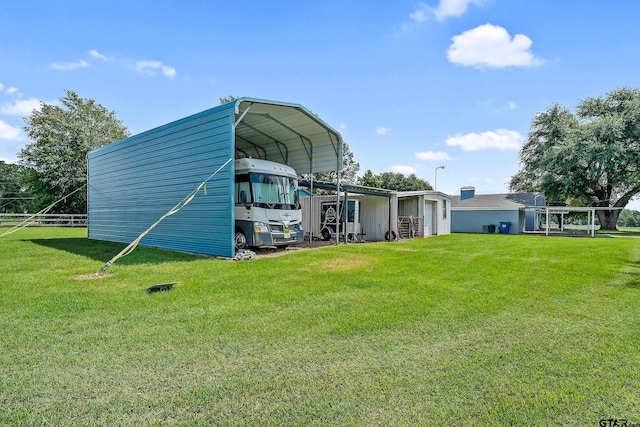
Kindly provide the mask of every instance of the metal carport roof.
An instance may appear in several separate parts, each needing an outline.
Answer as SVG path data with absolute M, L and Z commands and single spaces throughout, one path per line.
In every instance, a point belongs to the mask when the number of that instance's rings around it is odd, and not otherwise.
M 346 191 L 346 193 L 372 195 L 390 198 L 396 192 L 393 190 L 384 189 L 353 184 L 340 184 L 340 191 Z M 312 182 L 304 180 L 299 180 L 299 186 L 307 188 L 311 188 L 312 187 L 317 189 L 337 191 L 338 186 L 334 183 L 315 181 Z
M 588 215 L 588 221 L 587 219 L 588 227 L 587 231 L 593 238 L 595 234 L 595 219 L 596 211 L 618 210 L 622 210 L 624 207 L 594 207 L 584 206 L 580 207 L 572 206 L 528 206 L 526 210 L 533 210 L 539 214 L 544 214 L 546 217 L 546 228 L 545 233 L 548 237 L 550 233 L 550 226 L 549 215 L 558 214 L 562 216 L 571 212 L 586 212 Z M 564 224 L 562 220 L 561 230 L 564 231 Z
M 342 169 L 343 142 L 340 134 L 301 105 L 250 98 L 239 98 L 234 100 L 235 106 L 235 158 L 250 157 L 274 161 L 286 164 L 292 167 L 300 174 L 335 171 Z

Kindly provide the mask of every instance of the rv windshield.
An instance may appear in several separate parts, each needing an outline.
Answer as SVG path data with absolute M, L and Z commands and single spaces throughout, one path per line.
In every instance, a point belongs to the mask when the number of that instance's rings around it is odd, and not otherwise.
M 252 186 L 253 202 L 260 206 L 262 205 L 272 209 L 299 209 L 299 197 L 297 179 L 289 177 L 275 175 L 256 173 L 249 173 Z

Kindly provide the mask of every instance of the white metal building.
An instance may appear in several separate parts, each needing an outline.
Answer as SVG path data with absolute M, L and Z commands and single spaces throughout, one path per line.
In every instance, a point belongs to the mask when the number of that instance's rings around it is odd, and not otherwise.
M 415 191 L 403 192 L 352 185 L 346 185 L 342 187 L 347 191 L 346 200 L 355 200 L 359 202 L 359 233 L 365 241 L 378 241 L 404 239 L 446 234 L 451 233 L 451 197 L 445 194 L 435 191 Z M 321 218 L 322 207 L 323 203 L 335 203 L 336 199 L 335 195 L 324 196 L 302 197 L 303 217 L 303 227 L 306 232 L 312 232 L 314 236 L 320 236 L 323 226 Z M 315 187 L 331 189 L 331 185 L 315 183 Z M 345 201 L 345 196 L 343 192 L 339 200 Z

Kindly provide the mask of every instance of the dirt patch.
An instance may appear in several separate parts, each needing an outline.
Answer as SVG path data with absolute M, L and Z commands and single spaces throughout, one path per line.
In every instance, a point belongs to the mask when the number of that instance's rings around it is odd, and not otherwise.
M 309 267 L 318 269 L 318 270 L 342 272 L 342 271 L 359 270 L 371 266 L 374 262 L 371 257 L 359 256 L 350 255 L 348 258 L 335 258 L 332 262 L 314 263 L 310 263 Z
M 77 280 L 91 280 L 107 278 L 107 277 L 111 277 L 113 275 L 111 273 L 107 274 L 102 273 L 104 274 L 88 273 L 90 274 L 83 274 L 71 276 L 72 279 Z
M 318 249 L 324 247 L 330 246 L 334 246 L 336 242 L 324 241 L 318 241 L 313 243 L 305 242 L 301 243 L 284 248 L 280 247 L 276 247 L 260 248 L 253 250 L 256 254 L 258 259 L 262 258 L 266 258 L 282 256 L 296 252 L 310 250 Z

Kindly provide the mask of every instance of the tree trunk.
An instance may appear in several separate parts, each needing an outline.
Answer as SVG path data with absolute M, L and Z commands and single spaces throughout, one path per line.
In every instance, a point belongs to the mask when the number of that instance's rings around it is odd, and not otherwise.
M 600 230 L 606 230 L 613 231 L 617 230 L 617 221 L 621 210 L 599 210 L 596 211 L 600 224 Z

